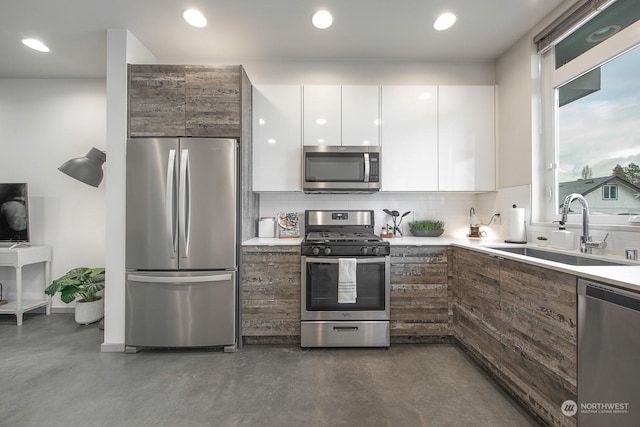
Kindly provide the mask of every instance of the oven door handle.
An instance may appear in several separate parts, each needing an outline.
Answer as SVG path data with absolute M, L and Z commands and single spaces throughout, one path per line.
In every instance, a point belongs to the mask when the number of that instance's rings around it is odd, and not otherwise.
M 340 257 L 332 258 L 314 258 L 306 257 L 305 260 L 306 263 L 313 263 L 334 264 L 338 264 Z M 364 264 L 385 263 L 386 261 L 386 257 L 373 257 L 371 258 L 356 258 L 358 264 Z M 342 257 L 345 258 L 350 258 L 348 257 Z

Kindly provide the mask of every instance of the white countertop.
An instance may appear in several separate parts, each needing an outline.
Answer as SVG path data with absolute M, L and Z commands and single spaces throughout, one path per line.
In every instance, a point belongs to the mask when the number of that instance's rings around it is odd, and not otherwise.
M 627 261 L 620 257 L 604 257 L 596 255 L 584 255 L 589 257 L 611 261 L 630 262 L 634 265 L 622 266 L 575 266 L 517 254 L 491 249 L 495 247 L 515 247 L 522 246 L 568 254 L 581 255 L 578 250 L 569 251 L 550 248 L 540 248 L 536 245 L 508 244 L 501 241 L 492 241 L 485 239 L 472 240 L 468 239 L 459 239 L 448 237 L 423 237 L 407 236 L 384 239 L 394 246 L 406 245 L 411 246 L 447 246 L 451 245 L 474 250 L 487 254 L 539 266 L 589 279 L 620 286 L 640 292 L 640 263 Z M 304 237 L 298 238 L 254 238 L 243 242 L 241 246 L 262 245 L 299 245 Z
M 610 284 L 616 285 L 640 292 L 640 263 L 626 260 L 621 257 L 606 257 L 589 254 L 582 254 L 576 250 L 571 251 L 555 249 L 546 247 L 542 248 L 532 244 L 522 245 L 484 242 L 479 244 L 469 244 L 469 242 L 452 242 L 454 246 L 462 247 L 493 255 L 555 270 L 575 275 L 584 278 L 604 282 Z M 615 262 L 632 263 L 632 265 L 618 266 L 575 266 L 557 262 L 550 261 L 529 256 L 520 255 L 493 249 L 486 246 L 497 247 L 507 247 L 522 246 L 560 253 L 586 256 L 592 258 Z
M 300 245 L 304 237 L 290 238 L 260 238 L 256 237 L 242 242 L 242 246 L 262 246 L 260 245 L 270 246 L 283 245 L 281 246 L 292 245 Z

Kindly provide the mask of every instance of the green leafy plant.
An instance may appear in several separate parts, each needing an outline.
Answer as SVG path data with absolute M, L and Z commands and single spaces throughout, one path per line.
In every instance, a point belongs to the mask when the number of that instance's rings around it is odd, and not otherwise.
M 548 240 L 547 237 L 543 236 L 539 236 L 538 235 L 537 240 L 545 241 Z
M 45 290 L 45 294 L 52 296 L 59 291 L 61 295 L 61 300 L 65 303 L 69 303 L 73 301 L 77 298 L 79 302 L 92 302 L 99 298 L 95 294 L 105 288 L 105 268 L 93 268 L 81 267 L 72 269 L 63 276 L 53 281 Z
M 410 222 L 408 223 L 410 230 L 443 230 L 446 222 L 439 220 L 419 220 L 421 221 Z

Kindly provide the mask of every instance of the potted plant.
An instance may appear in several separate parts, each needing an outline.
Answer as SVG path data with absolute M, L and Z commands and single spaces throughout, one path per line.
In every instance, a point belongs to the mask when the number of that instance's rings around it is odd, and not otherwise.
M 55 280 L 45 289 L 45 293 L 52 297 L 56 292 L 60 292 L 61 301 L 68 304 L 76 300 L 75 319 L 77 323 L 86 325 L 100 320 L 104 315 L 104 307 L 102 297 L 95 294 L 105 288 L 105 268 L 93 268 L 81 267 L 72 269 L 63 276 Z
M 440 220 L 421 220 L 408 223 L 410 231 L 414 236 L 423 237 L 437 237 L 441 235 L 444 231 L 445 222 Z
M 547 237 L 543 236 L 538 236 L 537 238 L 538 246 L 545 247 L 547 246 L 548 241 Z

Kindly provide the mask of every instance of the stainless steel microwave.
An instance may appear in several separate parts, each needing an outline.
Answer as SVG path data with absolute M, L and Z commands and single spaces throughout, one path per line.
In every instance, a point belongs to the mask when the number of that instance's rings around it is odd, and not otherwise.
M 304 146 L 303 151 L 303 189 L 305 193 L 372 193 L 380 190 L 381 178 L 380 170 L 381 150 L 379 146 Z

